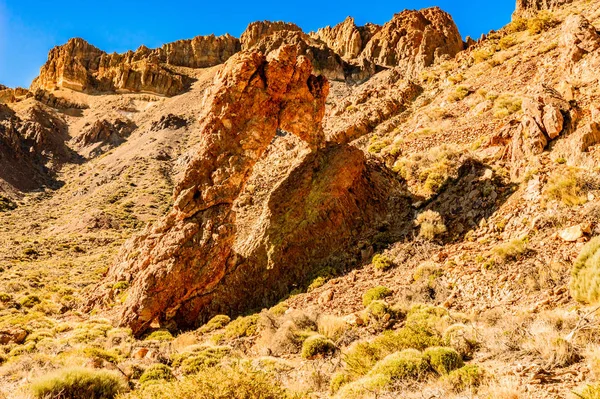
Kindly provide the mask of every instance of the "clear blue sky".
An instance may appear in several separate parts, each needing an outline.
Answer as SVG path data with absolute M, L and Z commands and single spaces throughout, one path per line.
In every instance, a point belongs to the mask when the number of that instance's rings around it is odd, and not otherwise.
M 37 75 L 51 48 L 64 43 L 71 37 L 80 37 L 108 52 L 122 52 L 144 44 L 152 48 L 175 40 L 214 33 L 218 35 L 226 33 L 239 37 L 249 22 L 257 20 L 283 20 L 296 23 L 306 31 L 315 30 L 320 27 L 339 23 L 348 15 L 353 16 L 359 25 L 369 22 L 383 24 L 396 13 L 406 9 L 417 9 L 438 5 L 452 15 L 463 37 L 469 35 L 476 38 L 492 29 L 497 29 L 508 23 L 516 0 L 479 1 L 453 0 L 410 0 L 400 1 L 372 0 L 335 2 L 329 1 L 268 1 L 210 0 L 206 1 L 174 0 L 170 1 L 104 0 L 99 1 L 81 0 L 77 1 L 45 0 L 0 0 L 0 83 L 11 87 L 20 86 L 28 87 L 32 79 Z

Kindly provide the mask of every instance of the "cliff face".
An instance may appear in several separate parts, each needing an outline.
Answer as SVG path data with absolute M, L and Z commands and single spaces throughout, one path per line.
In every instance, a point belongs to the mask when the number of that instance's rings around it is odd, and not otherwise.
M 31 90 L 63 88 L 90 93 L 97 92 L 123 91 L 146 92 L 169 96 L 178 94 L 184 90 L 188 82 L 185 76 L 174 71 L 170 66 L 178 66 L 194 68 L 208 67 L 222 63 L 240 49 L 239 40 L 228 35 L 219 37 L 213 35 L 169 43 L 158 49 L 151 50 L 143 46 L 134 52 L 130 51 L 123 54 L 108 54 L 80 39 L 72 39 L 64 45 L 51 49 L 47 62 L 41 69 L 40 74 L 32 84 Z
M 122 54 L 108 54 L 81 39 L 72 39 L 64 45 L 55 48 L 50 51 L 48 60 L 31 86 L 31 92 L 64 88 L 88 93 L 111 92 L 143 92 L 169 96 L 179 94 L 187 88 L 191 80 L 186 74 L 174 67 L 205 68 L 224 63 L 234 54 L 242 50 L 260 51 L 267 54 L 284 45 L 294 45 L 299 53 L 308 57 L 312 63 L 316 73 L 325 75 L 328 79 L 358 81 L 369 77 L 382 68 L 399 67 L 408 73 L 419 71 L 444 55 L 453 56 L 462 49 L 462 41 L 457 29 L 449 15 L 436 8 L 419 11 L 406 11 L 397 15 L 382 27 L 373 24 L 357 27 L 351 17 L 333 28 L 327 27 L 309 35 L 292 23 L 262 21 L 250 24 L 239 40 L 231 36 L 199 36 L 192 39 L 173 42 L 156 49 L 150 49 L 144 46 Z M 0 90 L 0 102 L 15 102 L 14 93 Z

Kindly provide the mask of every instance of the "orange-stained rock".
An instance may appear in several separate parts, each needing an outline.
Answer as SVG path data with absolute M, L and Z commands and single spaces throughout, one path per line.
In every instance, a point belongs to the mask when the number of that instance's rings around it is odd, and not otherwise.
M 252 51 L 258 51 L 264 54 L 269 54 L 283 46 L 293 46 L 299 54 L 306 56 L 311 62 L 315 74 L 324 76 L 331 80 L 337 80 L 342 81 L 346 79 L 345 68 L 345 64 L 341 57 L 323 43 L 312 38 L 301 31 L 280 29 L 272 34 L 260 38 L 251 48 Z
M 306 57 L 298 56 L 294 46 L 284 46 L 266 57 L 258 53 L 241 52 L 230 59 L 219 73 L 207 102 L 209 108 L 201 128 L 202 140 L 195 157 L 189 162 L 183 180 L 176 186 L 174 208 L 163 220 L 147 229 L 124 246 L 117 263 L 110 268 L 106 282 L 129 281 L 130 285 L 126 302 L 119 308 L 116 317 L 119 324 L 131 327 L 135 335 L 141 335 L 154 321 L 164 326 L 191 327 L 201 324 L 216 314 L 236 315 L 253 308 L 271 305 L 320 268 L 345 259 L 360 259 L 359 241 L 371 239 L 383 231 L 400 231 L 410 223 L 408 201 L 401 182 L 377 162 L 368 160 L 360 149 L 345 145 L 325 145 L 321 124 L 328 88 L 327 80 L 311 75 L 311 65 Z M 268 148 L 282 144 L 303 149 L 286 153 L 280 149 L 267 152 Z M 112 292 L 105 292 L 91 300 L 90 305 L 111 300 Z M 262 162 L 265 156 L 278 158 L 278 162 Z
M 450 15 L 436 6 L 418 11 L 406 10 L 396 15 L 375 34 L 366 45 L 360 57 L 380 66 L 387 67 L 399 67 L 406 76 L 413 76 L 425 67 L 432 65 L 437 60 L 444 56 L 453 57 L 464 48 L 464 44 L 458 30 Z

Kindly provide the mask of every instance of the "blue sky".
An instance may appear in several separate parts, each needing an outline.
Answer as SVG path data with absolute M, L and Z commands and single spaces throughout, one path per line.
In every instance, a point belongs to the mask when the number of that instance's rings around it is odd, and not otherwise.
M 360 1 L 346 1 L 341 4 L 329 1 L 308 2 L 304 1 L 241 1 L 237 0 L 221 1 L 167 1 L 105 0 L 101 1 L 21 0 L 0 0 L 0 83 L 11 87 L 20 86 L 28 87 L 32 79 L 37 75 L 51 48 L 64 43 L 71 37 L 80 37 L 108 52 L 121 52 L 139 47 L 142 43 L 149 47 L 156 47 L 168 42 L 200 35 L 229 33 L 238 37 L 250 22 L 257 20 L 283 20 L 296 23 L 306 31 L 315 30 L 320 27 L 339 23 L 349 15 L 353 16 L 359 25 L 369 22 L 383 24 L 396 13 L 406 9 L 417 9 L 437 5 L 451 13 L 463 37 L 469 35 L 476 38 L 492 29 L 497 29 L 508 23 L 515 4 L 515 0 L 501 0 L 490 2 L 477 2 L 460 0 Z

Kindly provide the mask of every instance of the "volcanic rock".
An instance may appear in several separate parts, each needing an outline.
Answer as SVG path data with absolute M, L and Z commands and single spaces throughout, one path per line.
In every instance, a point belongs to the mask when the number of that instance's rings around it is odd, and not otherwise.
M 296 48 L 297 53 L 306 56 L 311 62 L 315 74 L 321 74 L 331 80 L 337 80 L 341 81 L 345 80 L 344 62 L 341 57 L 323 43 L 313 39 L 308 35 L 300 31 L 281 30 L 263 38 L 252 47 L 252 51 L 259 51 L 265 54 L 269 54 L 274 51 L 285 45 L 290 45 Z
M 453 57 L 463 49 L 463 41 L 450 15 L 439 8 L 435 7 L 419 11 L 407 10 L 397 14 L 376 33 L 366 45 L 360 57 L 368 60 L 379 66 L 388 67 L 399 67 L 406 76 L 413 76 L 425 67 L 429 66 L 444 56 Z
M 316 33 L 311 33 L 311 37 L 320 40 L 346 60 L 350 60 L 358 57 L 366 45 L 371 39 L 382 27 L 374 24 L 368 24 L 362 27 L 356 27 L 353 17 L 349 17 L 341 23 L 332 28 L 328 26 L 320 29 Z
M 302 32 L 301 28 L 294 24 L 279 21 L 275 22 L 267 21 L 258 21 L 249 24 L 245 31 L 242 34 L 240 38 L 241 46 L 241 50 L 247 50 L 259 43 L 262 39 L 275 33 L 281 31 Z
M 574 14 L 566 18 L 562 26 L 561 31 L 560 44 L 563 50 L 563 58 L 567 64 L 577 63 L 586 54 L 592 52 L 600 48 L 600 36 L 592 24 L 582 15 Z
M 169 66 L 179 66 L 193 68 L 209 67 L 224 62 L 241 48 L 238 39 L 228 35 L 217 37 L 212 35 L 166 44 L 160 48 L 152 50 L 144 46 L 135 51 L 131 51 L 121 54 L 108 54 L 78 38 L 69 40 L 65 45 L 56 47 L 50 51 L 48 60 L 32 84 L 31 90 L 34 92 L 38 89 L 52 90 L 62 88 L 91 93 L 98 92 L 123 91 L 146 92 L 169 96 L 181 93 L 189 83 L 185 76 L 173 71 Z
M 573 0 L 517 0 L 516 5 L 516 9 L 513 15 L 513 19 L 518 18 L 528 18 L 534 16 L 541 11 L 548 11 L 556 9 L 573 2 Z
M 127 136 L 129 136 L 136 128 L 136 124 L 128 120 L 120 119 L 113 121 L 102 119 L 103 120 L 98 120 L 75 139 L 75 143 L 79 144 L 83 146 L 87 146 L 98 143 L 107 144 L 114 146 L 121 144 Z
M 351 253 L 358 240 L 375 236 L 380 226 L 406 224 L 407 217 L 389 217 L 409 208 L 400 181 L 383 167 L 366 159 L 362 151 L 346 145 L 325 145 L 321 123 L 325 110 L 324 106 L 329 86 L 325 79 L 311 75 L 311 65 L 307 57 L 298 56 L 294 46 L 284 46 L 266 57 L 258 53 L 241 52 L 230 59 L 219 73 L 209 100 L 210 108 L 201 128 L 202 142 L 194 159 L 189 163 L 183 180 L 176 186 L 173 210 L 161 221 L 125 245 L 118 262 L 110 269 L 107 280 L 130 281 L 128 296 L 117 317 L 120 324 L 131 327 L 136 336 L 143 333 L 153 321 L 182 328 L 198 325 L 219 313 L 234 315 L 254 307 L 272 304 L 288 293 L 294 285 L 304 281 L 318 268 L 331 261 L 333 254 Z M 266 152 L 274 156 L 282 151 L 267 152 L 270 146 L 285 141 L 290 145 L 297 138 L 302 140 L 293 145 L 307 148 L 285 162 L 271 163 L 252 174 Z M 257 189 L 263 179 L 271 179 L 267 189 Z M 90 302 L 111 298 L 111 293 Z M 253 196 L 248 206 L 245 199 L 251 192 Z

